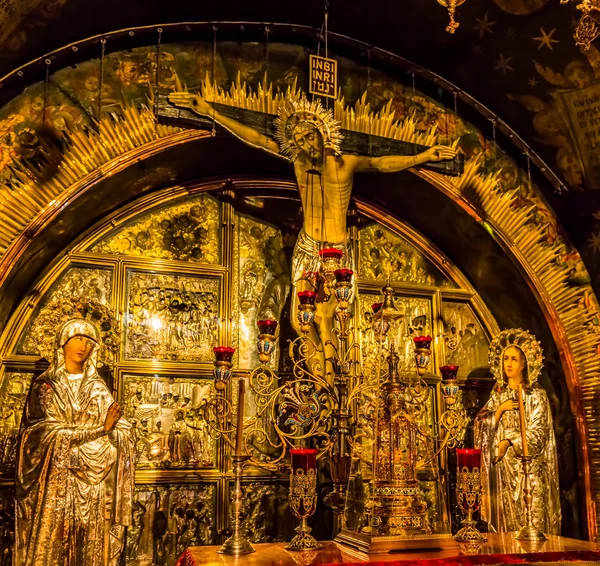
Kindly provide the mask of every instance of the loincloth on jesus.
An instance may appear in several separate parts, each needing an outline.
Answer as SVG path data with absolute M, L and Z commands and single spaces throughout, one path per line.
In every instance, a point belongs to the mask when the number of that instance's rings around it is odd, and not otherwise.
M 298 281 L 307 279 L 306 274 L 320 272 L 321 264 L 322 261 L 318 253 L 323 249 L 332 248 L 341 250 L 343 254 L 340 260 L 340 268 L 349 269 L 356 273 L 353 248 L 348 236 L 344 242 L 338 243 L 324 242 L 311 237 L 302 229 L 299 234 L 294 249 L 292 259 L 292 282 L 295 286 Z M 352 280 L 354 291 L 352 301 L 356 295 L 356 278 L 354 274 Z

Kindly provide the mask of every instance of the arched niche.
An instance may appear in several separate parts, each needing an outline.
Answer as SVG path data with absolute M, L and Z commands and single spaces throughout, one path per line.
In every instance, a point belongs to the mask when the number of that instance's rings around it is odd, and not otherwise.
M 441 142 L 459 135 L 459 146 L 468 159 L 465 175 L 453 181 L 434 173 L 419 171 L 383 176 L 357 176 L 354 190 L 358 209 L 387 211 L 392 217 L 409 223 L 429 240 L 472 286 L 477 313 L 486 307 L 501 327 L 521 326 L 534 332 L 542 342 L 549 362 L 544 385 L 555 392 L 554 406 L 565 421 L 565 453 L 577 445 L 577 470 L 566 464 L 570 490 L 580 475 L 584 522 L 592 535 L 596 525 L 594 473 L 600 466 L 587 440 L 599 425 L 595 415 L 597 356 L 597 303 L 581 259 L 561 233 L 554 214 L 527 174 L 517 168 L 509 156 L 456 113 L 388 75 L 345 59 L 352 90 L 373 96 L 373 110 L 382 110 L 390 88 L 398 107 L 383 113 L 392 121 L 399 118 L 398 130 L 409 126 L 411 136 L 422 134 L 407 111 L 414 106 L 420 119 L 441 129 Z M 93 91 L 85 79 L 99 78 L 100 61 L 83 62 L 75 69 L 62 69 L 52 79 L 80 102 L 81 123 L 68 110 L 64 92 L 59 93 L 50 127 L 65 134 L 59 154 L 52 152 L 52 140 L 44 146 L 44 129 L 32 129 L 41 142 L 30 144 L 34 159 L 45 151 L 45 164 L 36 168 L 22 160 L 3 170 L 4 183 L 0 190 L 6 222 L 1 236 L 2 256 L 0 315 L 5 325 L 1 345 L 7 356 L 4 366 L 8 371 L 23 366 L 12 346 L 28 317 L 26 309 L 34 309 L 51 279 L 43 279 L 58 261 L 66 262 L 74 241 L 84 237 L 89 227 L 116 213 L 134 198 L 160 198 L 162 191 L 181 186 L 193 192 L 201 181 L 203 188 L 228 192 L 241 177 L 265 187 L 270 179 L 281 190 L 285 179 L 289 193 L 295 189 L 289 166 L 220 132 L 213 138 L 209 129 L 191 129 L 155 122 L 151 109 L 139 107 L 148 91 L 153 91 L 152 72 L 141 81 L 130 65 L 141 58 L 152 66 L 151 47 L 110 55 L 115 66 L 110 73 L 126 102 L 95 105 L 100 111 L 99 120 L 88 120 L 94 109 Z M 38 100 L 46 85 L 42 84 L 29 88 L 0 111 L 3 126 L 14 136 L 28 139 L 26 125 L 40 126 L 42 118 Z M 272 57 L 281 50 L 280 70 L 287 84 L 303 76 L 303 70 L 288 58 L 308 51 L 292 44 L 269 47 L 271 69 L 277 68 Z M 235 56 L 214 75 L 228 78 L 220 86 L 230 93 L 235 89 Z M 193 72 L 197 87 L 213 62 L 198 55 Z M 254 45 L 247 48 L 256 52 L 246 69 L 260 70 L 265 61 Z M 186 53 L 185 45 L 164 46 L 161 56 Z M 198 53 L 210 53 L 206 44 L 190 47 Z M 164 76 L 168 77 L 170 57 L 166 57 Z M 575 417 L 575 428 L 570 428 L 569 414 Z M 227 48 L 242 51 L 243 44 Z

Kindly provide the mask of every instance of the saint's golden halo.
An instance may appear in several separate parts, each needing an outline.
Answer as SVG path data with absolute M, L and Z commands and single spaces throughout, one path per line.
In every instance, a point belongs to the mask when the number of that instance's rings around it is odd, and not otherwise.
M 105 364 L 109 365 L 117 358 L 120 344 L 120 335 L 119 324 L 111 309 L 94 300 L 80 297 L 72 297 L 68 298 L 59 298 L 51 301 L 42 308 L 31 331 L 31 340 L 40 356 L 51 362 L 55 355 L 55 342 L 57 330 L 71 319 L 80 318 L 90 321 L 97 327 L 100 333 L 100 348 L 98 358 L 100 365 Z
M 299 98 L 287 97 L 284 103 L 280 104 L 278 110 L 278 116 L 275 120 L 275 136 L 280 146 L 281 153 L 295 161 L 301 151 L 294 138 L 294 134 L 308 128 L 316 129 L 322 137 L 324 148 L 332 151 L 337 155 L 341 154 L 341 144 L 343 137 L 341 131 L 340 122 L 334 119 L 333 110 L 324 108 L 321 102 L 317 99 L 310 101 L 303 95 Z
M 509 347 L 514 346 L 520 349 L 525 356 L 527 364 L 527 377 L 530 385 L 537 381 L 543 365 L 543 354 L 541 345 L 537 340 L 534 335 L 523 329 L 518 328 L 516 329 L 507 329 L 501 332 L 492 340 L 489 350 L 489 362 L 491 371 L 497 381 L 503 381 L 504 377 L 503 370 L 503 355 L 505 350 Z

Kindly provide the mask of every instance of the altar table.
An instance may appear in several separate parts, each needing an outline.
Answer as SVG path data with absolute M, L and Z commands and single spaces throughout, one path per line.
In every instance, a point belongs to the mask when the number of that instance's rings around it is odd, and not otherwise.
M 548 566 L 560 564 L 583 565 L 600 564 L 600 544 L 556 536 L 548 536 L 549 540 L 541 544 L 516 541 L 511 533 L 487 534 L 488 541 L 479 547 L 461 545 L 451 540 L 445 549 L 434 551 L 398 552 L 368 555 L 354 551 L 331 541 L 322 541 L 323 549 L 319 551 L 297 552 L 289 552 L 284 549 L 285 543 L 270 543 L 253 545 L 257 552 L 237 557 L 218 554 L 219 546 L 191 547 L 185 551 L 178 561 L 177 566 L 307 566 L 331 564 L 357 565 L 367 563 L 383 566 L 430 566 L 493 566 L 505 564 L 531 564 Z

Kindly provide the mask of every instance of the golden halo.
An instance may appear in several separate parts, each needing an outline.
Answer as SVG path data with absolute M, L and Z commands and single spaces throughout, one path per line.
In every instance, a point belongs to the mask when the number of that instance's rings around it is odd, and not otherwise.
M 110 365 L 118 355 L 120 340 L 119 325 L 112 311 L 107 307 L 94 300 L 78 297 L 62 298 L 51 301 L 43 307 L 34 322 L 34 326 L 31 332 L 31 341 L 40 355 L 50 362 L 54 359 L 56 332 L 68 321 L 75 318 L 81 318 L 91 321 L 98 329 L 100 333 L 100 348 L 98 356 L 99 366 L 105 364 Z
M 503 355 L 505 350 L 509 347 L 514 346 L 519 348 L 525 356 L 527 364 L 527 377 L 530 385 L 537 381 L 543 365 L 543 354 L 541 345 L 532 334 L 525 330 L 519 329 L 508 329 L 501 332 L 492 340 L 489 350 L 489 362 L 491 371 L 497 381 L 503 381 Z
M 341 143 L 343 139 L 339 121 L 334 119 L 333 110 L 326 110 L 318 99 L 309 101 L 304 94 L 300 99 L 287 98 L 278 108 L 278 116 L 275 120 L 275 136 L 280 146 L 281 152 L 294 161 L 298 158 L 300 151 L 294 139 L 294 133 L 304 128 L 314 128 L 319 132 L 323 140 L 324 148 L 331 150 L 337 155 L 341 154 Z

